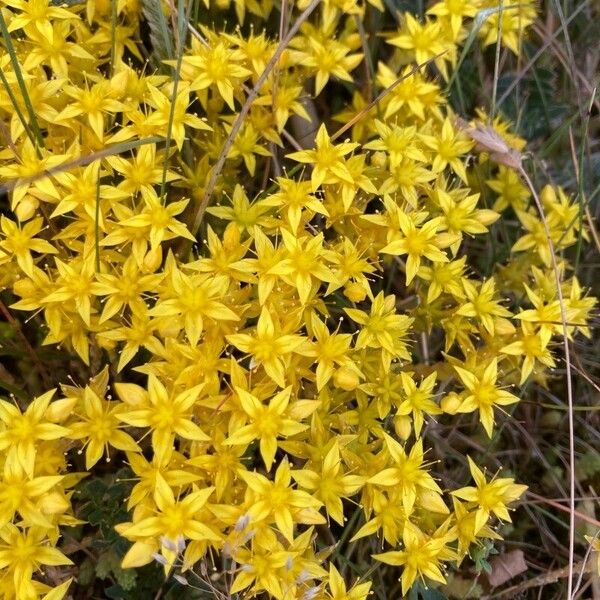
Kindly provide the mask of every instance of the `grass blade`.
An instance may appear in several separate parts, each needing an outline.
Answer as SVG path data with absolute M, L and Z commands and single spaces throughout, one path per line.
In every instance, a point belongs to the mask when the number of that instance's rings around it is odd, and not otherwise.
M 0 10 L 0 30 L 4 39 L 17 80 L 27 111 L 31 128 L 36 139 L 39 154 L 39 148 L 44 148 L 44 143 L 43 138 L 25 83 L 19 62 L 9 33 L 2 13 Z

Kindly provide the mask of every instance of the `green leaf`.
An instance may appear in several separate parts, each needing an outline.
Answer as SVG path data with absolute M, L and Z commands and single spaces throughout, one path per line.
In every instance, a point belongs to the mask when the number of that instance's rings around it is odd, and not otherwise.
M 421 582 L 417 581 L 410 589 L 409 596 L 410 600 L 448 600 L 446 596 L 437 589 L 429 587 L 425 587 Z
M 127 597 L 126 591 L 119 585 L 112 585 L 104 590 L 106 597 L 111 599 L 118 600 L 125 600 Z
M 133 569 L 123 569 L 118 565 L 113 571 L 117 583 L 121 586 L 123 590 L 127 591 L 131 590 L 135 588 L 137 583 L 137 571 Z

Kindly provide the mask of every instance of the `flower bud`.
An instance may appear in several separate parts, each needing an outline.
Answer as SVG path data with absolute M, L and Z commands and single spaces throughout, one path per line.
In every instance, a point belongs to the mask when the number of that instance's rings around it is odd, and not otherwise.
M 148 251 L 143 260 L 143 266 L 145 271 L 149 273 L 153 273 L 160 267 L 162 260 L 162 249 L 159 244 L 157 247 Z
M 371 164 L 382 169 L 386 167 L 387 161 L 387 156 L 385 152 L 381 151 L 377 151 L 372 154 L 371 160 Z
M 342 367 L 336 371 L 333 378 L 335 386 L 346 391 L 350 391 L 354 390 L 358 386 L 360 382 L 359 377 L 356 372 L 347 367 Z
M 350 301 L 358 303 L 363 301 L 366 297 L 367 293 L 363 286 L 358 283 L 348 283 L 344 288 L 344 294 Z
M 29 220 L 34 217 L 39 206 L 39 201 L 34 197 L 28 194 L 20 200 L 17 206 L 14 211 L 19 220 L 19 221 L 23 222 Z
M 397 436 L 403 441 L 407 440 L 410 436 L 412 431 L 412 420 L 409 416 L 403 415 L 396 415 L 394 418 L 394 428 Z
M 441 409 L 446 413 L 455 415 L 461 403 L 461 400 L 459 396 L 456 392 L 451 392 L 442 398 L 440 405 Z

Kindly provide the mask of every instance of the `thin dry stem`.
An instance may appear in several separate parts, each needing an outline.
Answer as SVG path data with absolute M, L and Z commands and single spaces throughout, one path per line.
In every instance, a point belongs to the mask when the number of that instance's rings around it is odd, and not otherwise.
M 10 311 L 0 299 L 0 312 L 4 316 L 19 338 L 22 342 L 24 347 L 31 358 L 33 364 L 37 370 L 42 380 L 43 384 L 46 389 L 52 389 L 51 380 L 48 372 L 31 344 L 23 332 L 19 323 L 12 315 Z
M 561 511 L 571 513 L 570 509 L 564 506 L 557 501 L 543 497 L 530 491 L 527 491 L 527 496 L 534 498 L 540 502 L 544 504 L 551 506 L 556 509 Z M 581 512 L 576 510 L 572 512 L 578 519 L 599 528 L 600 530 L 600 521 Z
M 359 121 L 399 84 L 406 79 L 410 77 L 423 68 L 432 63 L 447 52 L 445 51 L 436 55 L 430 59 L 422 63 L 415 65 L 408 73 L 403 75 L 394 81 L 391 85 L 386 88 L 374 99 L 350 120 L 333 134 L 330 139 L 333 141 L 347 131 Z
M 236 118 L 222 148 L 217 161 L 211 171 L 211 175 L 207 185 L 203 199 L 196 213 L 191 230 L 193 236 L 198 231 L 218 178 L 223 168 L 227 156 L 235 138 L 260 90 L 279 59 L 301 26 L 318 6 L 321 0 L 313 0 L 310 4 L 298 17 L 284 38 L 280 42 L 276 50 L 252 89 Z
M 557 289 L 563 333 L 563 342 L 565 355 L 568 411 L 569 447 L 569 554 L 567 587 L 568 585 L 568 599 L 572 600 L 573 592 L 575 529 L 575 459 L 573 394 L 571 366 L 566 314 L 563 294 L 561 287 L 561 278 L 556 259 L 556 255 L 544 209 L 536 190 L 526 171 L 521 165 L 518 170 L 531 192 L 541 218 L 551 255 L 552 263 Z

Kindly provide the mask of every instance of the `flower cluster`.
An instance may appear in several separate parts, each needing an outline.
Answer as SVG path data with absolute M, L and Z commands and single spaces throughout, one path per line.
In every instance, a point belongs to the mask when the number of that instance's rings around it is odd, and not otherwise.
M 352 86 L 366 60 L 359 25 L 366 11 L 383 10 L 382 3 L 324 0 L 281 53 L 269 30 L 186 25 L 192 7 L 167 3 L 151 14 L 133 0 L 61 7 L 48 0 L 1 0 L 0 125 L 6 144 L 0 155 L 0 175 L 10 189 L 10 204 L 0 220 L 0 287 L 12 296 L 11 310 L 38 319 L 47 343 L 90 366 L 91 379 L 82 386 L 64 385 L 29 402 L 0 401 L 0 594 L 5 598 L 60 600 L 71 581 L 52 587 L 44 578 L 44 566 L 71 564 L 58 546 L 62 529 L 82 523 L 73 513 L 74 487 L 102 461 L 126 462 L 136 482 L 127 503 L 131 518 L 116 528 L 131 544 L 122 565 L 132 569 L 156 560 L 184 575 L 209 559 L 232 573 L 228 592 L 291 599 L 365 600 L 371 583 L 346 581 L 317 538 L 325 524 L 355 540 L 370 538 L 382 549 L 373 559 L 399 568 L 403 595 L 420 579 L 443 583 L 448 566 L 462 561 L 483 539 L 498 539 L 495 523 L 511 520 L 507 509 L 526 489 L 511 478 L 490 476 L 469 459 L 474 485 L 455 489 L 443 480 L 444 465 L 429 459 L 428 434 L 463 414 L 475 415 L 489 437 L 518 397 L 513 387 L 533 379 L 542 385 L 555 362 L 554 342 L 564 334 L 545 225 L 558 252 L 568 336 L 588 335 L 587 323 L 595 302 L 580 286 L 565 252 L 587 238 L 576 205 L 563 190 L 548 186 L 540 194 L 546 216 L 540 217 L 519 171 L 476 152 L 474 140 L 449 107 L 443 87 L 477 14 L 486 16 L 478 30 L 483 48 L 499 41 L 517 54 L 524 31 L 536 15 L 531 1 L 443 0 L 431 5 L 423 21 L 407 13 L 387 40 L 391 59 L 377 63 L 370 93 Z M 347 130 L 347 140 L 316 121 L 314 98 L 330 85 L 351 84 L 352 102 L 333 118 Z M 482 274 L 475 260 L 506 215 L 517 241 Z M 232 6 L 239 21 L 266 22 L 273 8 L 268 0 L 235 1 Z M 142 18 L 150 25 L 153 48 L 161 48 L 161 23 L 168 42 L 153 68 L 148 65 L 148 47 L 138 42 Z M 525 145 L 498 119 L 493 127 L 516 152 Z M 211 3 L 206 23 L 222 22 L 230 3 Z M 273 56 L 277 60 L 253 102 L 248 98 Z M 375 91 L 386 91 L 375 110 L 367 109 Z M 241 127 L 236 120 L 245 102 L 252 102 Z M 410 65 L 429 61 L 431 68 L 416 70 Z M 287 7 L 300 13 L 309 3 Z

